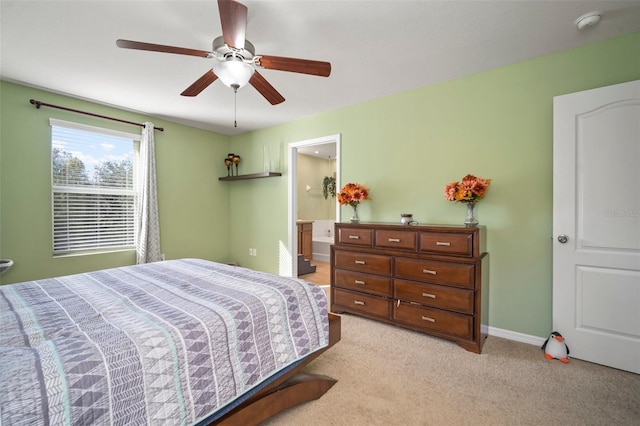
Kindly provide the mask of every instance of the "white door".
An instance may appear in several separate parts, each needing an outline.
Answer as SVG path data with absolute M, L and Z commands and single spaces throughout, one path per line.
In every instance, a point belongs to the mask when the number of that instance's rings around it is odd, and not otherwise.
M 640 80 L 561 96 L 554 98 L 553 268 L 553 327 L 565 337 L 572 357 L 640 374 Z

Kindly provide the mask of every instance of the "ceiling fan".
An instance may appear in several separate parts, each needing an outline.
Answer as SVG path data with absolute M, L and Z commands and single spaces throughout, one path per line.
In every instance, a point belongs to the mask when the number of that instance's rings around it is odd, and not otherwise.
M 240 88 L 249 83 L 265 98 L 273 105 L 279 104 L 285 100 L 283 96 L 257 71 L 256 67 L 268 69 L 328 77 L 331 71 L 331 66 L 329 62 L 265 55 L 256 55 L 254 45 L 245 38 L 247 19 L 247 6 L 233 0 L 217 0 L 222 27 L 222 35 L 213 40 L 213 51 L 208 51 L 119 39 L 116 43 L 118 47 L 123 48 L 195 56 L 214 59 L 213 67 L 180 94 L 184 96 L 192 97 L 197 95 L 219 78 L 227 86 L 233 88 L 235 93 Z

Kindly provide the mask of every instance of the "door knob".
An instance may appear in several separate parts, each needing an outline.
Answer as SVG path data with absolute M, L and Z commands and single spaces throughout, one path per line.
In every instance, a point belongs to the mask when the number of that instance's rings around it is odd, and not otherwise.
M 568 242 L 568 236 L 564 234 L 560 234 L 557 239 L 558 239 L 559 242 L 563 244 Z

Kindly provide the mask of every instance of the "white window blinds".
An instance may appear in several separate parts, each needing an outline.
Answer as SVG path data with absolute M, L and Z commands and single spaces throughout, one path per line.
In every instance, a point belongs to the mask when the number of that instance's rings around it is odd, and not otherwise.
M 53 217 L 53 254 L 60 254 L 79 251 L 135 247 L 135 202 L 136 198 L 134 181 L 135 167 L 134 151 L 140 136 L 51 119 L 52 137 L 51 150 Z

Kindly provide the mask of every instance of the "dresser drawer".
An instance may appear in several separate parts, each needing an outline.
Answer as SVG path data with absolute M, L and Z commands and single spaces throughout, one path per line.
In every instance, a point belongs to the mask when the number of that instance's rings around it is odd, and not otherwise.
M 358 291 L 383 295 L 387 296 L 391 296 L 391 287 L 392 279 L 390 278 L 358 272 L 335 269 L 335 286 L 347 289 L 352 289 Z
M 389 276 L 391 275 L 392 267 L 392 256 L 381 255 L 335 250 L 334 253 L 334 264 L 336 268 L 346 269 L 363 272 L 381 274 Z
M 334 288 L 333 296 L 334 298 L 332 304 L 337 305 L 351 311 L 356 311 L 365 313 L 369 315 L 386 318 L 388 319 L 390 315 L 391 301 L 390 299 L 354 292 Z
M 344 228 L 340 227 L 337 232 L 338 236 L 337 243 L 340 244 L 347 244 L 360 246 L 373 247 L 373 229 L 349 228 Z
M 398 256 L 395 260 L 395 276 L 434 283 L 446 284 L 469 288 L 474 288 L 474 274 L 475 270 L 474 265 L 460 263 L 404 258 Z
M 398 305 L 394 303 L 393 310 L 393 319 L 400 322 L 426 330 L 431 330 L 436 331 L 450 335 L 469 339 L 473 339 L 473 317 L 471 316 L 433 308 L 424 307 L 406 302 L 402 302 Z
M 386 230 L 375 230 L 375 248 L 386 248 L 407 250 L 416 251 L 417 249 L 417 231 Z
M 471 257 L 473 254 L 473 234 L 455 234 L 447 233 L 421 232 L 419 237 L 420 245 L 420 252 L 428 253 L 467 256 Z
M 474 307 L 474 291 L 470 289 L 465 289 L 439 285 L 435 284 L 428 284 L 411 281 L 396 279 L 394 282 L 394 298 L 404 301 L 415 302 L 420 304 L 459 312 L 472 315 Z

